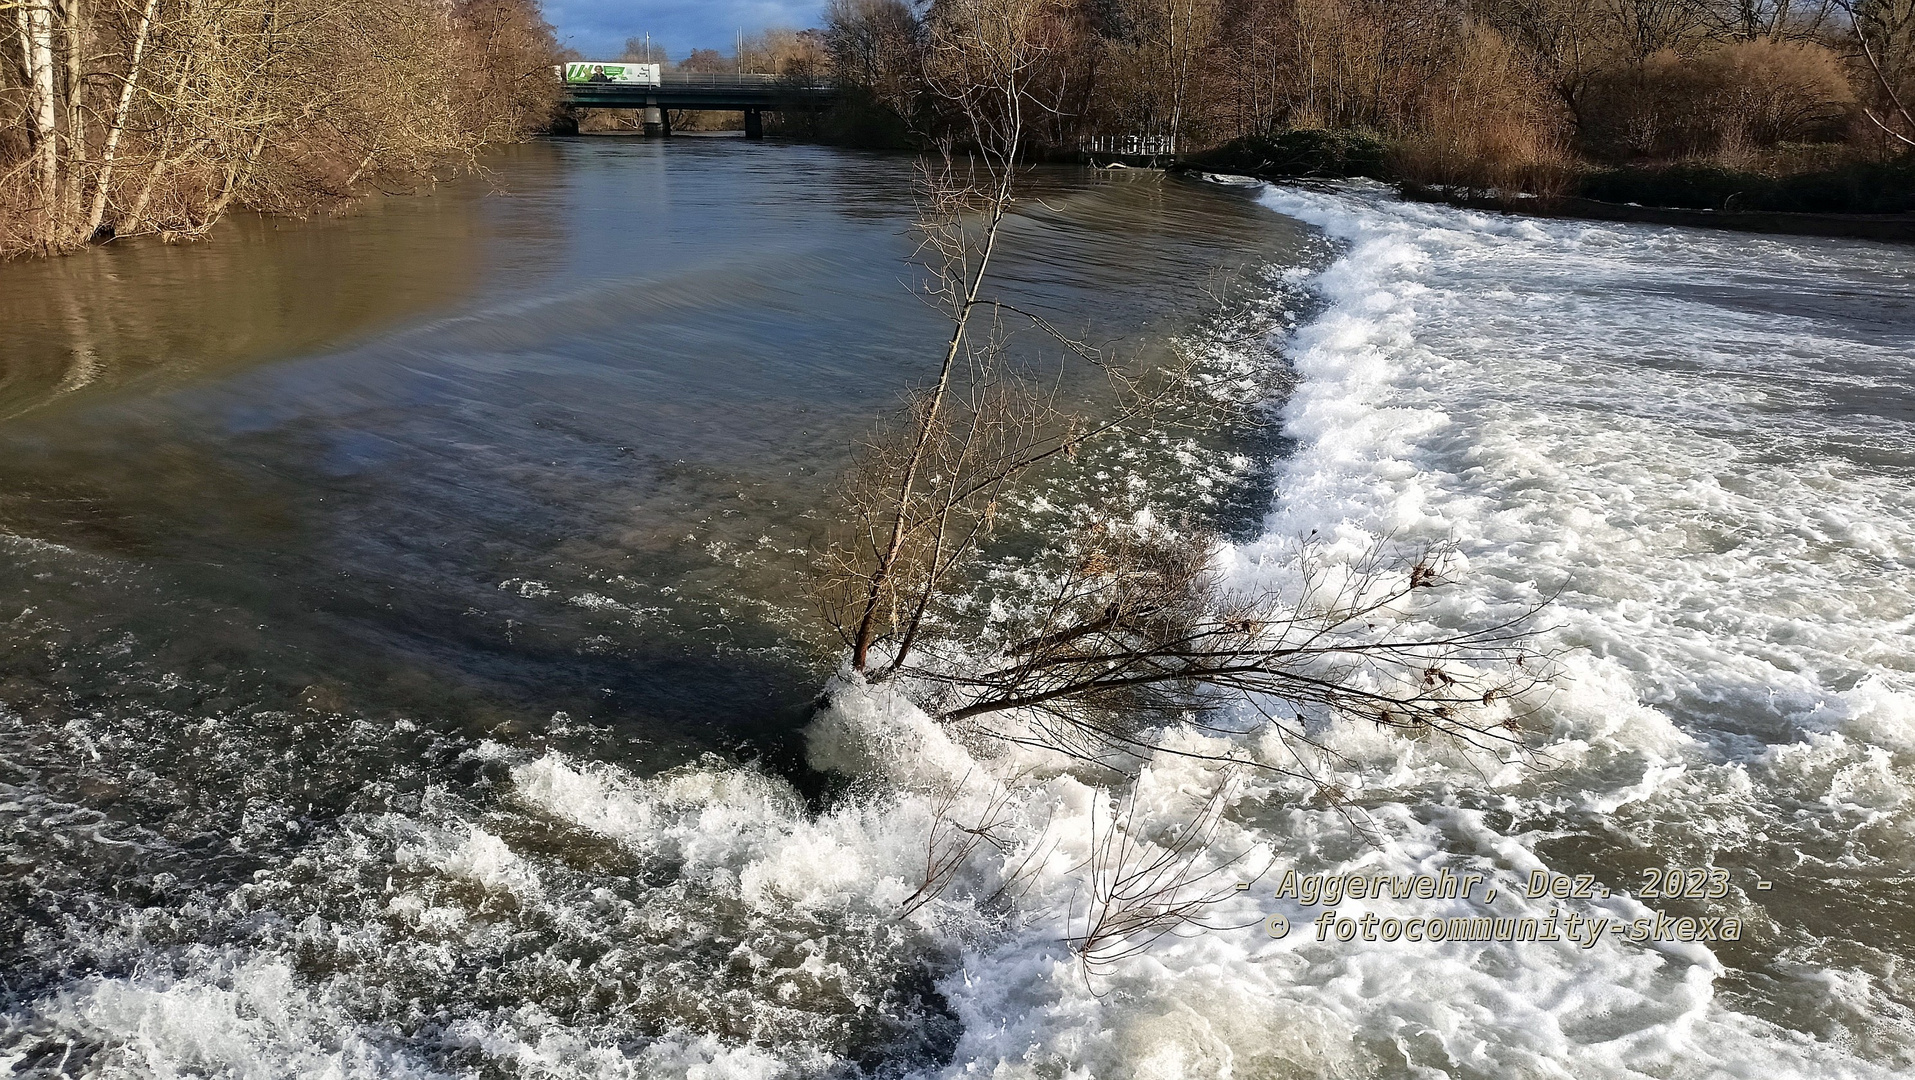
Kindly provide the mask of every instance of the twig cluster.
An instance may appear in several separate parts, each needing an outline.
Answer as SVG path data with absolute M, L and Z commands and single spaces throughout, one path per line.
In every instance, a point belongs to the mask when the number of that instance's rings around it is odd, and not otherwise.
M 1400 563 L 1379 547 L 1353 565 L 1332 565 L 1304 544 L 1292 595 L 1270 589 L 1231 590 L 1214 564 L 1218 541 L 1206 532 L 1161 526 L 1121 527 L 1101 522 L 1068 539 L 1057 553 L 1061 566 L 1045 579 L 1025 581 L 1034 592 L 1020 611 L 968 639 L 952 635 L 932 642 L 900 670 L 937 697 L 937 715 L 954 722 L 1007 713 L 1016 723 L 992 725 L 991 733 L 1014 742 L 1034 743 L 1101 766 L 1165 751 L 1153 732 L 1170 720 L 1218 735 L 1245 736 L 1243 703 L 1264 720 L 1317 717 L 1364 721 L 1401 731 L 1442 735 L 1490 752 L 1522 750 L 1526 703 L 1549 676 L 1549 663 L 1532 647 L 1534 607 L 1463 630 L 1407 629 L 1404 621 L 1422 595 L 1448 584 L 1442 551 L 1424 549 Z M 1298 775 L 1313 774 L 1300 762 L 1261 766 Z M 1309 740 L 1303 726 L 1281 728 L 1291 738 Z
M 1088 897 L 1080 920 L 1074 910 L 1068 941 L 1079 954 L 1085 979 L 1112 973 L 1121 962 L 1145 953 L 1165 936 L 1191 930 L 1217 930 L 1241 928 L 1216 922 L 1212 914 L 1220 903 L 1236 895 L 1239 877 L 1254 880 L 1262 874 L 1233 874 L 1248 852 L 1220 860 L 1214 855 L 1215 838 L 1233 794 L 1234 778 L 1226 774 L 1186 821 L 1174 822 L 1151 840 L 1134 785 L 1120 805 L 1112 805 L 1109 820 L 1099 829 L 1099 815 L 1092 816 L 1090 855 L 1085 865 Z

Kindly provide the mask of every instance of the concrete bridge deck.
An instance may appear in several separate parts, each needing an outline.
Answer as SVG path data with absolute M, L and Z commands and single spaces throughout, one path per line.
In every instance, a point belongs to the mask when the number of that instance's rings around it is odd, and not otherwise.
M 827 105 L 837 97 L 837 88 L 828 84 L 806 84 L 769 75 L 664 73 L 661 85 L 606 83 L 564 83 L 562 95 L 564 105 L 593 108 L 644 108 L 652 106 L 667 109 L 774 110 Z

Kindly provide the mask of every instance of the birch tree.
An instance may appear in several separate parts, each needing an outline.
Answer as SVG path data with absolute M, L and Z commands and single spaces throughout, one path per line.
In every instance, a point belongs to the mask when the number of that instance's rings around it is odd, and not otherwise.
M 59 178 L 58 107 L 55 89 L 54 26 L 51 0 L 23 0 L 16 10 L 27 84 L 35 167 L 39 183 L 38 210 L 42 216 L 51 216 L 57 203 Z

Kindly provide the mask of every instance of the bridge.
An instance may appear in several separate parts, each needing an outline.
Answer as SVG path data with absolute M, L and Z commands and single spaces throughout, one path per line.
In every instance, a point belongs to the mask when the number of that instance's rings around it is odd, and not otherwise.
M 574 107 L 642 110 L 646 133 L 670 135 L 669 109 L 710 109 L 743 111 L 746 138 L 762 138 L 762 112 L 820 108 L 833 102 L 839 93 L 834 85 L 802 82 L 774 75 L 740 74 L 663 73 L 660 84 L 567 82 L 562 85 L 562 104 Z

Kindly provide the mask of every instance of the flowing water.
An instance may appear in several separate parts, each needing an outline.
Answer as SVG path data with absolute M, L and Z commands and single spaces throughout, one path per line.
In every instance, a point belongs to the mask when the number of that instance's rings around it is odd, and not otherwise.
M 1896 1076 L 1914 1067 L 1915 810 L 1915 284 L 1906 247 L 1496 218 L 1397 203 L 1367 186 L 1305 191 L 1061 170 L 1039 172 L 1009 235 L 1005 289 L 1058 324 L 1146 358 L 1191 352 L 1216 398 L 1264 404 L 1272 424 L 1135 436 L 1049 476 L 1017 509 L 1038 519 L 1096 504 L 1212 519 L 1233 581 L 1282 587 L 1313 530 L 1321 559 L 1360 559 L 1377 542 L 1454 544 L 1457 582 L 1404 619 L 1438 624 L 1541 598 L 1562 675 L 1533 722 L 1528 766 L 1365 730 L 1325 729 L 1344 807 L 1281 779 L 1239 787 L 1218 837 L 1269 864 L 1261 883 L 1217 906 L 1219 930 L 1162 939 L 1146 956 L 1088 975 L 1069 951 L 1106 778 L 951 738 L 895 696 L 847 690 L 803 733 L 835 659 L 804 594 L 809 562 L 849 449 L 935 362 L 939 321 L 911 292 L 911 163 L 790 145 L 596 138 L 522 148 L 477 183 L 319 223 L 237 222 L 199 247 L 133 246 L 0 270 L 0 848 L 0 1058 L 27 1075 L 1366 1077 Z M 1738 939 L 1700 943 L 1317 941 L 1310 910 L 1270 894 L 1281 873 L 1480 872 L 1508 886 L 1495 914 L 1545 914 L 1515 887 L 1533 869 L 1590 875 L 1613 892 L 1559 907 L 1635 919 L 1644 869 L 1672 864 L 1727 870 L 1728 895 L 1652 906 L 1746 925 Z M 980 849 L 942 897 L 904 914 L 937 822 L 954 811 L 996 814 L 1009 855 Z M 1209 782 L 1205 758 L 1161 755 L 1129 803 L 1169 819 Z M 1414 915 L 1430 901 L 1367 900 L 1339 912 Z M 1299 929 L 1273 940 L 1259 920 L 1277 910 Z

